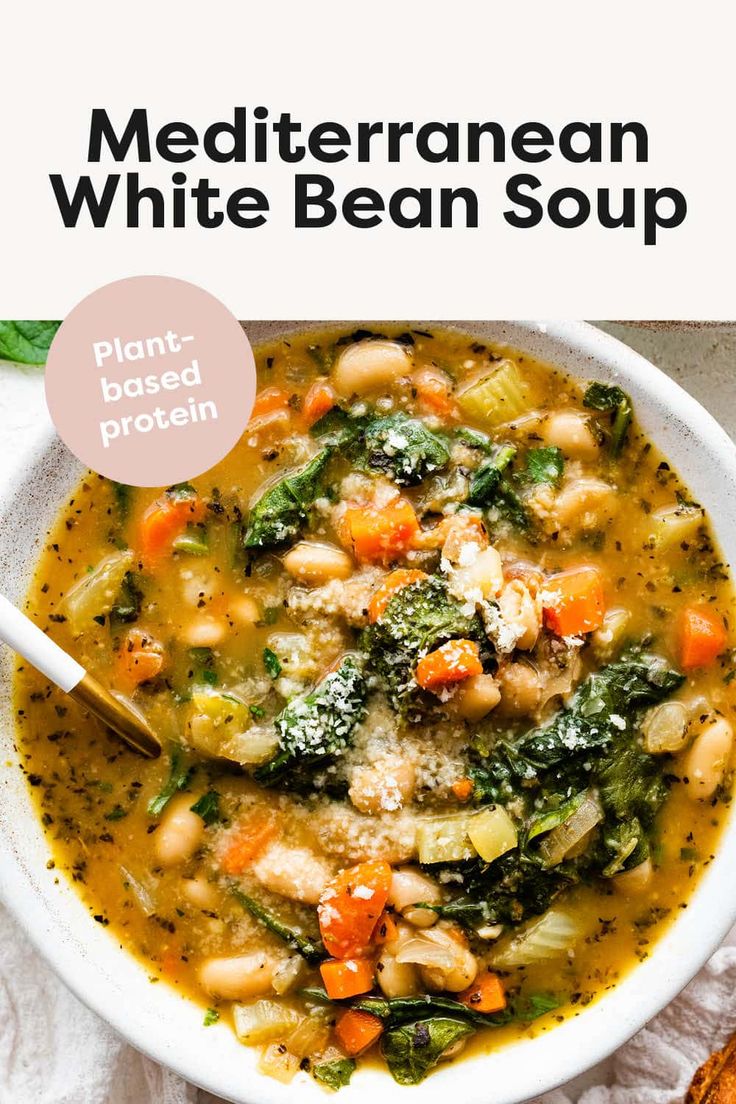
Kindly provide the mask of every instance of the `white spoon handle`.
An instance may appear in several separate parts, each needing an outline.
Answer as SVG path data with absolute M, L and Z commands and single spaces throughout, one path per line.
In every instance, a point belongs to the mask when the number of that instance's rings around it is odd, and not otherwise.
M 85 674 L 85 669 L 61 648 L 34 623 L 4 597 L 0 594 L 0 641 L 4 642 L 65 692 L 70 692 L 81 680 Z

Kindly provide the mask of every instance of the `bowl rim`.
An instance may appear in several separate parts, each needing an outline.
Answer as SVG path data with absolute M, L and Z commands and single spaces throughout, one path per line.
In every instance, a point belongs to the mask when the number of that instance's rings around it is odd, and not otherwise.
M 142 967 L 127 951 L 121 951 L 99 925 L 90 925 L 86 909 L 65 877 L 52 901 L 53 874 L 36 870 L 32 862 L 42 852 L 17 836 L 0 801 L 0 896 L 34 945 L 70 989 L 83 1002 L 140 1051 L 208 1091 L 229 1100 L 254 1104 L 285 1104 L 298 1091 L 324 1102 L 323 1091 L 305 1074 L 286 1087 L 256 1072 L 255 1051 L 238 1045 L 229 1029 L 221 1025 L 201 1034 L 201 1009 L 168 986 L 143 986 Z M 417 1088 L 397 1087 L 386 1074 L 372 1068 L 362 1072 L 340 1096 L 347 1103 L 362 1101 L 379 1086 L 388 1104 L 406 1098 L 407 1091 L 437 1104 L 449 1088 L 462 1093 L 465 1104 L 484 1104 L 489 1095 L 482 1074 L 494 1068 L 495 1104 L 520 1104 L 575 1077 L 610 1055 L 673 999 L 703 965 L 736 920 L 736 886 L 731 888 L 727 873 L 736 861 L 736 821 L 729 815 L 715 860 L 702 876 L 687 907 L 658 940 L 649 958 L 631 971 L 613 990 L 591 1004 L 583 1013 L 542 1034 L 442 1067 Z M 571 375 L 580 375 L 583 362 L 590 366 L 590 376 L 619 382 L 648 406 L 643 421 L 659 443 L 674 426 L 701 454 L 698 479 L 706 497 L 723 504 L 736 496 L 736 446 L 709 413 L 675 382 L 623 343 L 583 322 L 441 322 L 400 324 L 442 327 L 472 334 L 480 328 L 495 330 L 486 340 L 538 355 L 559 367 L 572 359 Z M 25 492 L 30 465 L 70 463 L 52 430 L 45 424 L 29 446 L 23 468 L 9 474 L 0 486 L 0 516 L 5 516 L 17 495 Z M 282 334 L 341 327 L 380 326 L 381 322 L 346 322 L 246 323 Z M 736 554 L 736 512 L 707 505 L 720 544 Z M 689 486 L 697 482 L 680 461 L 675 464 Z M 5 663 L 0 678 L 5 684 L 12 664 Z M 661 417 L 660 434 L 650 423 Z M 132 995 L 142 998 L 138 1009 Z

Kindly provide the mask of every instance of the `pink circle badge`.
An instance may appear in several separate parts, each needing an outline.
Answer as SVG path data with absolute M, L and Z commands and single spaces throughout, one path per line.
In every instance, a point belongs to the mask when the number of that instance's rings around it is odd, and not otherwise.
M 92 293 L 74 308 L 61 326 L 50 348 L 45 375 L 46 398 L 53 422 L 67 447 L 91 469 L 118 482 L 145 487 L 164 486 L 182 482 L 201 474 L 222 459 L 238 441 L 250 418 L 257 386 L 253 351 L 239 322 L 216 297 L 188 282 L 164 276 L 138 276 L 111 283 Z

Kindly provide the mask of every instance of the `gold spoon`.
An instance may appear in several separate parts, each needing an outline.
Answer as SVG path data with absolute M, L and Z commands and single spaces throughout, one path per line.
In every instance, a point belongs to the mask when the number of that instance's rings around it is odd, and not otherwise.
M 0 639 L 64 691 L 94 714 L 118 735 L 134 750 L 145 756 L 153 758 L 160 756 L 161 744 L 141 714 L 121 696 L 116 696 L 102 685 L 75 660 L 52 640 L 33 622 L 0 594 Z

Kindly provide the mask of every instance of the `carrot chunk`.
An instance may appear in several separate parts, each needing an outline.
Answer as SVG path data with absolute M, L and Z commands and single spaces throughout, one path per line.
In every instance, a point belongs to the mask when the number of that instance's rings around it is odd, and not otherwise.
M 342 543 L 358 560 L 368 562 L 387 562 L 404 553 L 410 546 L 413 538 L 419 530 L 419 523 L 411 503 L 398 496 L 380 508 L 372 505 L 347 507 L 340 523 L 339 534 Z
M 314 381 L 305 395 L 302 411 L 303 419 L 307 427 L 310 427 L 331 410 L 336 403 L 336 393 L 326 379 L 321 378 Z
M 387 862 L 370 860 L 344 870 L 329 882 L 322 894 L 318 907 L 318 914 L 321 936 L 327 952 L 337 958 L 345 958 L 362 954 L 370 947 L 374 930 L 386 904 L 391 882 L 391 868 Z
M 457 999 L 470 1008 L 481 1013 L 491 1013 L 503 1010 L 507 1004 L 503 983 L 497 974 L 487 972 L 479 975 L 473 984 L 459 995 Z
M 394 941 L 398 934 L 398 927 L 390 912 L 384 911 L 380 916 L 372 935 L 372 942 L 379 946 Z
M 120 690 L 126 693 L 132 693 L 140 684 L 157 676 L 163 668 L 164 662 L 163 650 L 158 642 L 139 629 L 133 629 L 128 632 L 118 655 L 115 683 Z
M 412 383 L 417 395 L 417 399 L 420 409 L 426 413 L 436 414 L 445 419 L 454 419 L 459 417 L 459 410 L 452 396 L 452 381 L 445 373 L 433 368 L 423 368 L 413 374 Z
M 559 573 L 548 578 L 543 587 L 543 609 L 545 626 L 558 636 L 571 636 L 594 631 L 602 625 L 605 611 L 605 604 L 601 574 L 592 564 Z
M 373 988 L 374 980 L 374 966 L 372 961 L 366 958 L 353 957 L 342 959 L 331 959 L 320 964 L 320 971 L 328 997 L 333 1000 L 344 999 L 368 992 Z
M 272 386 L 262 389 L 256 396 L 251 416 L 251 420 L 289 407 L 290 396 L 288 392 L 281 388 Z
M 265 848 L 277 834 L 277 827 L 273 818 L 267 814 L 258 812 L 249 818 L 230 835 L 227 843 L 220 856 L 220 866 L 227 875 L 238 875 L 243 873 L 251 863 Z
M 358 1010 L 348 1010 L 341 1015 L 335 1027 L 335 1033 L 339 1042 L 347 1054 L 352 1057 L 362 1053 L 379 1038 L 383 1030 L 383 1023 L 378 1017 L 370 1013 Z
M 474 791 L 474 785 L 472 780 L 467 777 L 462 777 L 454 782 L 451 786 L 452 791 L 457 800 L 463 802 L 468 801 Z
M 201 521 L 205 514 L 205 504 L 194 494 L 167 494 L 150 505 L 142 516 L 138 534 L 137 547 L 144 561 L 150 566 L 164 554 L 169 551 L 174 540 L 189 524 Z
M 482 673 L 483 668 L 480 661 L 478 644 L 472 640 L 461 639 L 449 641 L 434 651 L 429 653 L 420 660 L 415 671 L 415 679 L 419 686 L 428 690 L 436 690 Z
M 727 641 L 727 634 L 721 619 L 715 610 L 705 605 L 687 606 L 682 612 L 679 625 L 679 649 L 681 666 L 686 671 L 711 664 L 725 648 Z
M 375 623 L 383 613 L 391 600 L 398 591 L 404 587 L 427 578 L 426 573 L 420 570 L 399 568 L 391 572 L 386 576 L 373 594 L 368 607 L 368 618 L 371 623 Z

